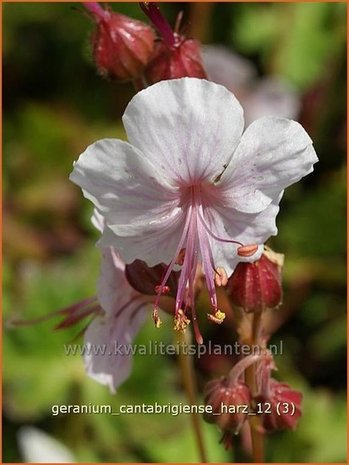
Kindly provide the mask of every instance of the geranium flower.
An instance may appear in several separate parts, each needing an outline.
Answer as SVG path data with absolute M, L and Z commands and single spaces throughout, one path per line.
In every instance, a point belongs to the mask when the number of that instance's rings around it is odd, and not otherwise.
M 195 324 L 194 289 L 197 268 L 202 266 L 212 307 L 210 318 L 220 323 L 225 316 L 218 309 L 214 276 L 220 276 L 216 283 L 222 284 L 222 277 L 230 276 L 239 260 L 256 261 L 261 255 L 264 241 L 277 233 L 275 222 L 284 188 L 297 181 L 312 171 L 317 158 L 310 137 L 297 122 L 272 117 L 260 119 L 251 124 L 243 134 L 244 124 L 243 111 L 237 99 L 225 87 L 197 78 L 184 78 L 158 83 L 138 93 L 130 102 L 123 116 L 123 120 L 129 142 L 113 139 L 104 139 L 89 146 L 76 163 L 70 179 L 82 188 L 85 196 L 92 201 L 105 218 L 105 226 L 100 246 L 115 246 L 124 262 L 131 263 L 136 259 L 144 260 L 150 267 L 162 262 L 168 264 L 168 269 L 159 285 L 155 309 L 172 269 L 178 264 L 181 268 L 176 299 L 175 313 L 177 321 L 191 309 Z M 197 342 L 203 341 L 196 328 Z
M 152 278 L 141 269 L 145 275 L 143 289 L 137 290 L 129 284 L 130 279 L 137 283 L 138 276 L 136 272 L 141 268 L 135 264 L 126 271 L 125 265 L 113 247 L 105 247 L 102 251 L 102 257 L 101 270 L 97 287 L 97 298 L 103 313 L 97 314 L 87 328 L 84 335 L 84 362 L 86 371 L 89 376 L 100 383 L 109 387 L 110 391 L 114 393 L 116 389 L 130 374 L 132 367 L 132 357 L 131 344 L 145 321 L 146 314 L 151 312 L 155 291 L 151 291 Z M 104 217 L 95 209 L 91 220 L 94 226 L 102 233 L 104 228 Z M 172 297 L 162 297 L 160 304 L 165 311 L 171 311 L 175 305 Z M 175 279 L 172 273 L 171 278 L 171 286 L 175 289 Z M 154 274 L 159 273 L 158 269 L 148 269 L 147 271 Z

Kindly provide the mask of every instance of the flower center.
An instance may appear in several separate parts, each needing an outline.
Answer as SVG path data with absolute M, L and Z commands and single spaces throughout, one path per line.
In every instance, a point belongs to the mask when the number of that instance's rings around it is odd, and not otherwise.
M 215 267 L 210 240 L 227 243 L 237 244 L 240 251 L 245 252 L 244 256 L 252 255 L 256 250 L 257 246 L 245 246 L 241 243 L 227 238 L 220 238 L 212 232 L 204 217 L 204 208 L 210 204 L 210 187 L 200 184 L 182 187 L 182 203 L 187 212 L 183 231 L 174 256 L 165 273 L 160 284 L 157 288 L 157 296 L 155 301 L 154 316 L 157 326 L 159 326 L 157 312 L 160 296 L 165 292 L 168 279 L 174 266 L 180 264 L 182 268 L 178 283 L 175 308 L 175 328 L 182 328 L 178 321 L 183 319 L 183 316 L 191 312 L 196 341 L 200 344 L 204 341 L 198 328 L 195 307 L 195 286 L 200 276 L 199 264 L 201 264 L 210 298 L 212 310 L 208 316 L 210 320 L 220 324 L 225 319 L 225 314 L 218 309 L 215 281 L 218 286 L 226 284 L 226 274 L 224 269 Z

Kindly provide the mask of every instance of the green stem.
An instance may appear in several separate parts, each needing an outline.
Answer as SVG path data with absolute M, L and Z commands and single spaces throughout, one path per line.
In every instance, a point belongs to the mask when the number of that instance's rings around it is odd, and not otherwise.
M 177 342 L 180 347 L 178 357 L 183 383 L 189 405 L 197 405 L 197 400 L 196 396 L 197 392 L 196 381 L 193 365 L 192 357 L 184 349 L 188 344 L 187 339 L 189 335 L 189 332 L 176 331 Z M 197 413 L 192 412 L 191 415 L 192 424 L 201 463 L 207 463 L 207 458 L 201 424 L 201 416 Z
M 264 463 L 264 435 L 261 422 L 261 417 L 257 415 L 249 416 L 249 421 L 251 430 L 252 450 L 253 462 L 258 463 Z M 251 335 L 250 344 L 252 347 L 259 343 L 259 339 L 262 316 L 261 312 L 254 313 L 251 328 Z M 246 368 L 245 375 L 246 382 L 249 387 L 252 395 L 255 395 L 257 390 L 256 381 L 256 363 Z M 254 404 L 251 408 L 255 408 Z
M 251 334 L 251 344 L 258 344 L 259 342 L 260 331 L 261 327 L 262 317 L 262 312 L 257 312 L 253 314 Z

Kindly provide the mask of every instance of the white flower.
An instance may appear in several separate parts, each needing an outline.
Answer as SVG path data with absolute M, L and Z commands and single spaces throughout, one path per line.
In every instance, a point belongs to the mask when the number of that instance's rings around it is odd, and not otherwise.
M 156 305 L 170 273 L 177 262 L 182 265 L 176 300 L 176 316 L 190 308 L 194 313 L 194 284 L 197 267 L 202 265 L 211 302 L 213 318 L 220 319 L 214 282 L 216 270 L 223 269 L 229 277 L 240 260 L 254 261 L 260 257 L 263 243 L 278 231 L 274 222 L 279 209 L 278 205 L 284 189 L 312 171 L 317 158 L 311 140 L 303 128 L 297 122 L 272 117 L 260 119 L 251 124 L 243 134 L 244 122 L 242 108 L 234 96 L 224 87 L 202 79 L 184 78 L 158 83 L 138 93 L 130 102 L 123 117 L 129 143 L 114 139 L 104 139 L 88 147 L 75 164 L 70 180 L 82 187 L 85 196 L 90 199 L 104 216 L 106 225 L 100 245 L 116 247 L 124 261 L 130 263 L 137 259 L 144 260 L 150 267 L 162 262 L 170 265 L 160 284 Z M 244 248 L 252 243 L 259 246 Z

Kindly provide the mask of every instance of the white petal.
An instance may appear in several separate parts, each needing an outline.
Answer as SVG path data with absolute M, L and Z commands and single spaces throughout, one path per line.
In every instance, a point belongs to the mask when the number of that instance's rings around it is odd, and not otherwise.
M 167 185 L 164 179 L 159 179 L 154 168 L 145 158 L 142 153 L 125 142 L 113 139 L 104 139 L 89 146 L 74 165 L 74 169 L 70 176 L 71 180 L 82 188 L 86 198 L 90 199 L 104 217 L 106 224 L 121 224 L 141 221 L 148 222 L 150 210 L 154 216 L 163 214 L 176 205 L 176 190 Z
M 243 261 L 252 262 L 256 260 L 261 256 L 263 249 L 263 244 L 272 236 L 277 235 L 276 219 L 279 209 L 279 202 L 282 196 L 282 192 L 278 198 L 273 200 L 271 204 L 262 212 L 255 214 L 246 213 L 231 209 L 220 208 L 205 210 L 205 217 L 212 231 L 217 236 L 223 239 L 230 238 L 245 245 L 257 244 L 259 247 L 256 253 L 249 257 L 241 257 L 237 255 L 237 249 L 238 245 L 211 240 L 212 251 L 216 267 L 224 267 L 229 277 L 239 262 Z
M 159 220 L 152 220 L 147 223 L 124 225 L 116 225 L 105 228 L 101 239 L 98 244 L 100 247 L 115 246 L 120 254 L 125 263 L 132 263 L 136 258 L 145 261 L 150 267 L 162 263 L 170 263 L 175 253 L 182 234 L 185 218 L 184 212 L 180 209 L 174 209 L 171 214 Z M 148 218 L 152 218 L 151 211 Z
M 103 232 L 104 226 L 104 218 L 102 214 L 96 209 L 98 208 L 94 208 L 93 213 L 91 217 L 91 222 L 96 229 L 101 232 Z
M 205 80 L 193 78 L 183 78 L 166 81 L 162 81 L 138 93 L 130 102 L 123 117 L 123 121 L 130 143 L 141 150 L 145 155 L 164 177 L 170 176 L 173 180 L 181 180 L 187 182 L 196 182 L 200 180 L 213 180 L 223 171 L 224 167 L 229 160 L 240 138 L 243 128 L 243 111 L 238 101 L 226 88 Z
M 104 311 L 108 313 L 115 312 L 117 308 L 120 308 L 133 298 L 137 293 L 130 285 L 125 277 L 125 266 L 113 248 L 105 248 L 102 252 L 101 272 L 98 281 L 98 289 L 97 296 L 100 304 Z
M 84 356 L 84 360 L 86 372 L 91 378 L 104 385 L 108 386 L 111 392 L 115 393 L 117 387 L 129 376 L 132 366 L 132 352 L 127 352 L 127 347 L 131 347 L 130 344 L 144 322 L 146 314 L 146 307 L 144 306 L 136 311 L 137 304 L 133 303 L 119 315 L 116 313 L 95 318 L 88 328 L 85 334 L 85 342 L 87 350 Z
M 19 448 L 23 459 L 23 463 L 75 463 L 76 461 L 71 451 L 62 443 L 42 430 L 32 426 L 22 426 L 18 431 L 17 435 Z
M 219 186 L 225 196 L 226 205 L 243 212 L 257 213 L 262 210 L 288 186 L 298 181 L 303 177 L 313 171 L 313 166 L 318 160 L 310 138 L 301 125 L 294 121 L 278 118 L 266 117 L 258 120 L 251 124 L 243 135 L 240 143 L 235 152 L 232 160 L 220 179 Z
M 85 342 L 87 350 L 84 356 L 85 367 L 89 376 L 104 385 L 109 386 L 111 392 L 115 392 L 116 388 L 128 377 L 132 366 L 132 358 L 130 353 L 120 354 L 117 348 L 121 345 L 129 345 L 144 321 L 147 303 L 142 300 L 141 295 L 131 287 L 125 276 L 125 266 L 113 248 L 104 248 L 103 253 L 101 271 L 98 283 L 98 299 L 103 309 L 106 313 L 102 316 L 97 316 L 88 327 L 85 333 Z

